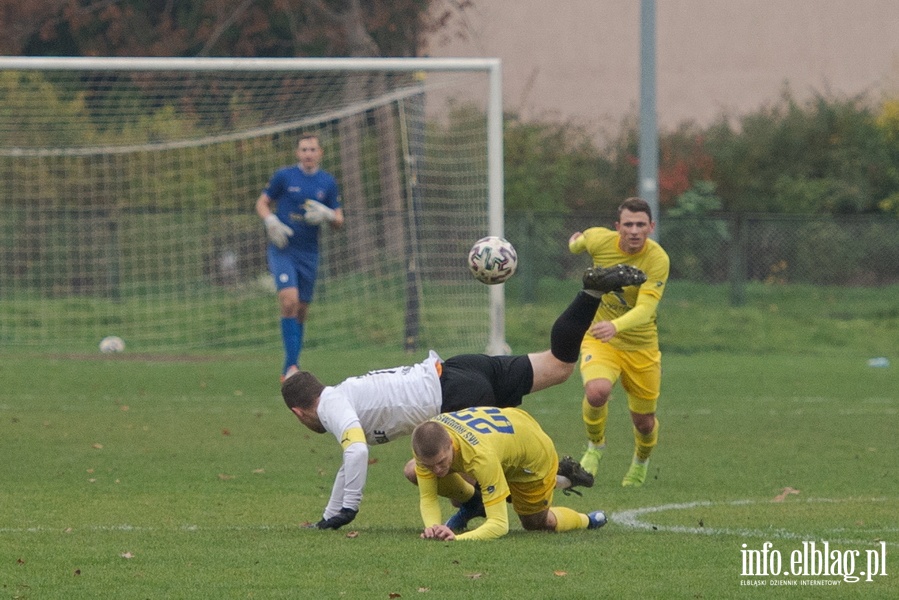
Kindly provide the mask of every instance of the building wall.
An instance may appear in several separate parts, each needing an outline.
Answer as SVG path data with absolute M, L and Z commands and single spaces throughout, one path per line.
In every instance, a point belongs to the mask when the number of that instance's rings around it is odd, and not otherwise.
M 899 95 L 899 0 L 656 0 L 657 90 L 657 117 L 661 128 L 672 128 L 686 120 L 705 125 L 724 115 L 737 116 L 777 102 L 786 85 L 800 101 L 819 93 L 843 97 L 864 94 L 875 102 L 886 93 Z M 576 119 L 601 132 L 607 129 L 616 130 L 622 117 L 638 112 L 640 64 L 640 0 L 473 0 L 474 7 L 466 12 L 462 39 L 445 33 L 434 36 L 428 47 L 431 57 L 495 57 L 502 58 L 504 107 L 526 118 Z

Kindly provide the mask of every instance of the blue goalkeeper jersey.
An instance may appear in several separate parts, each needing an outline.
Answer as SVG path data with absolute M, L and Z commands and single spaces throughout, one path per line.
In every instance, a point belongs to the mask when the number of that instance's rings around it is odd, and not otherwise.
M 273 175 L 264 191 L 269 198 L 276 203 L 275 215 L 294 230 L 294 235 L 289 238 L 288 246 L 285 250 L 291 249 L 318 254 L 320 226 L 306 224 L 304 204 L 309 199 L 315 200 L 335 210 L 341 206 L 338 186 L 334 177 L 325 171 L 319 170 L 310 176 L 304 173 L 297 164 L 279 170 Z

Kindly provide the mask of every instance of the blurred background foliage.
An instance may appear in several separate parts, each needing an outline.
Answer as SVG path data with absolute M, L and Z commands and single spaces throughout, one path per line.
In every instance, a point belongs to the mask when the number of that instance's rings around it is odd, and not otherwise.
M 696 202 L 714 188 L 715 208 L 705 204 L 702 210 L 753 213 L 899 216 L 899 102 L 889 100 L 877 106 L 863 98 L 842 98 L 819 95 L 800 104 L 786 91 L 777 103 L 735 119 L 723 118 L 705 128 L 688 122 L 670 131 L 660 131 L 659 196 L 662 213 L 676 209 L 675 214 L 697 209 Z M 509 208 L 536 208 L 552 197 L 560 210 L 613 209 L 624 197 L 636 194 L 638 158 L 636 115 L 624 120 L 604 148 L 597 147 L 585 130 L 570 123 L 522 122 L 513 116 L 506 119 L 506 203 Z
M 465 35 L 466 12 L 475 4 L 470 0 L 194 0 L 164 1 L 128 0 L 0 0 L 0 53 L 8 55 L 54 56 L 223 56 L 246 57 L 310 56 L 426 56 L 427 40 Z M 800 103 L 786 86 L 778 100 L 753 112 L 739 116 L 725 115 L 708 127 L 686 122 L 660 134 L 659 188 L 662 211 L 671 209 L 700 181 L 714 184 L 721 211 L 784 214 L 876 214 L 899 217 L 899 100 L 888 98 L 876 102 L 863 96 L 849 98 L 820 94 Z M 638 123 L 634 113 L 600 137 L 589 124 L 552 121 L 525 121 L 510 113 L 506 120 L 506 205 L 512 210 L 609 210 L 636 191 Z M 166 131 L 198 127 L 183 112 L 169 113 L 170 107 L 154 107 L 143 126 L 149 139 L 166 137 Z M 59 119 L 87 119 L 85 99 L 59 97 Z M 16 111 L 16 103 L 28 102 L 28 96 L 16 95 L 6 74 L 0 81 L 3 103 L 0 110 Z M 107 132 L 95 131 L 100 144 Z M 54 94 L 48 86 L 41 93 Z

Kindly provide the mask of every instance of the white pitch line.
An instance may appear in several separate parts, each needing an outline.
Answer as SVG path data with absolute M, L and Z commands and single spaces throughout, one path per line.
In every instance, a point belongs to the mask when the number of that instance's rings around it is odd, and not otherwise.
M 698 501 L 668 504 L 613 512 L 608 519 L 611 523 L 635 529 L 705 535 L 731 535 L 741 537 L 750 537 L 810 540 L 819 538 L 819 534 L 801 534 L 782 529 L 742 529 L 703 527 L 692 527 L 676 525 L 664 525 L 649 523 L 642 520 L 642 516 L 663 512 L 715 506 L 734 506 L 758 504 L 774 504 L 774 501 L 740 500 L 723 502 Z M 873 540 L 835 539 L 830 541 L 836 543 L 851 545 L 872 545 L 877 543 Z M 860 499 L 845 499 L 841 500 L 821 498 L 802 500 L 807 503 L 837 503 L 862 500 Z M 887 498 L 869 498 L 865 502 L 884 502 Z M 895 528 L 877 530 L 877 533 L 896 532 Z M 899 542 L 885 541 L 888 546 L 899 546 Z M 844 527 L 833 531 L 845 531 Z
M 705 501 L 696 501 L 684 503 L 675 503 L 613 512 L 608 520 L 617 525 L 634 529 L 705 535 L 729 535 L 741 537 L 756 537 L 772 539 L 798 539 L 803 540 L 818 539 L 820 534 L 801 534 L 782 529 L 744 529 L 701 527 L 692 527 L 677 525 L 663 525 L 644 522 L 642 516 L 677 510 L 687 510 L 701 507 L 750 505 L 759 504 L 776 504 L 770 500 L 765 501 L 745 499 L 719 502 Z M 167 529 L 187 532 L 210 531 L 273 531 L 303 528 L 299 525 L 211 526 L 185 525 L 169 528 L 139 526 L 123 524 L 119 525 L 87 525 L 59 528 L 40 526 L 21 528 L 0 528 L 0 534 L 37 533 L 73 533 L 77 531 L 137 532 L 163 531 Z M 806 503 L 839 503 L 855 501 L 880 502 L 888 500 L 887 498 L 849 499 L 837 499 L 817 498 L 798 501 Z M 858 545 L 874 545 L 875 540 L 833 539 L 828 541 L 836 543 Z M 898 532 L 899 528 L 861 529 L 878 534 Z M 834 533 L 847 532 L 846 527 L 829 530 Z M 888 546 L 899 546 L 899 542 L 885 541 Z M 857 533 L 861 530 L 852 530 Z

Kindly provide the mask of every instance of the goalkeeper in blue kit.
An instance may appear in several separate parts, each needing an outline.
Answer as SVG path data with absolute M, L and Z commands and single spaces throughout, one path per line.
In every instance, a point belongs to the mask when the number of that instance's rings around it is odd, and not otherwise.
M 256 212 L 263 221 L 270 241 L 267 251 L 268 264 L 276 286 L 280 313 L 280 321 L 285 357 L 281 373 L 282 381 L 289 371 L 297 369 L 303 343 L 305 323 L 309 304 L 312 300 L 318 272 L 320 226 L 327 222 L 333 230 L 342 227 L 344 219 L 338 186 L 333 176 L 319 168 L 323 155 L 318 136 L 304 133 L 299 139 L 296 151 L 297 164 L 280 169 L 274 174 L 256 202 Z

